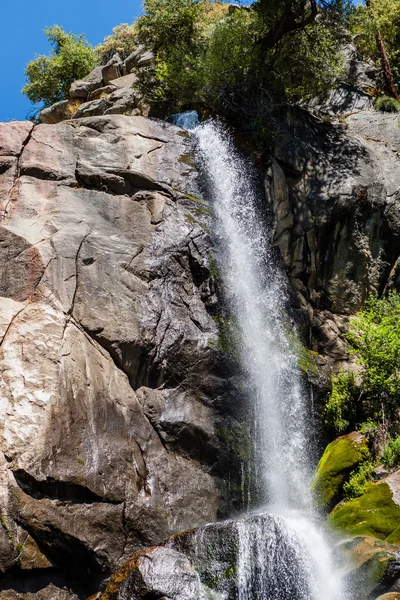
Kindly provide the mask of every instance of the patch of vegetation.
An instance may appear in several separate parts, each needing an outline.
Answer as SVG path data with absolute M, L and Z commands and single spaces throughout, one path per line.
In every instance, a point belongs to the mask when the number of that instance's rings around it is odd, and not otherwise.
M 360 422 L 368 420 L 375 423 L 386 423 L 390 435 L 396 433 L 400 422 L 400 295 L 396 292 L 392 292 L 386 297 L 371 296 L 366 303 L 366 308 L 350 319 L 349 329 L 346 335 L 350 348 L 350 352 L 357 355 L 357 362 L 361 365 L 362 369 L 358 376 L 359 382 L 355 383 L 352 373 L 342 372 L 332 377 L 332 390 L 325 408 L 325 421 L 328 427 L 339 433 L 349 428 L 356 428 Z
M 370 461 L 366 461 L 360 465 L 358 469 L 352 472 L 348 481 L 344 483 L 343 488 L 343 496 L 345 500 L 348 500 L 362 496 L 366 490 L 367 484 L 372 478 L 372 474 L 374 470 L 374 464 Z
M 53 49 L 49 55 L 36 55 L 35 59 L 28 63 L 25 70 L 25 75 L 28 81 L 21 91 L 34 103 L 42 103 L 46 107 L 56 102 L 66 99 L 72 82 L 88 75 L 97 64 L 97 60 L 92 46 L 85 40 L 84 36 L 65 32 L 62 27 L 55 25 L 44 30 L 49 42 Z
M 324 95 L 332 85 L 336 77 L 341 74 L 342 60 L 339 49 L 343 41 L 343 25 L 348 15 L 350 4 L 347 0 L 326 1 L 326 9 L 315 19 L 314 2 L 296 2 L 296 24 L 287 20 L 287 0 L 258 0 L 250 7 L 229 12 L 226 4 L 209 0 L 144 0 L 145 13 L 137 22 L 138 39 L 155 53 L 155 66 L 138 70 L 139 86 L 148 103 L 163 106 L 166 112 L 178 112 L 194 106 L 200 111 L 216 113 L 227 119 L 239 128 L 248 131 L 261 142 L 271 131 L 271 110 L 276 102 L 293 102 L 315 94 Z
M 393 440 L 390 441 L 388 445 L 384 448 L 381 459 L 385 467 L 389 469 L 394 469 L 400 467 L 400 435 Z
M 370 0 L 369 6 L 360 3 L 356 8 L 351 18 L 350 26 L 354 41 L 358 49 L 364 58 L 371 60 L 375 65 L 378 72 L 381 70 L 381 56 L 376 41 L 378 28 L 384 41 L 388 55 L 390 59 L 391 70 L 397 84 L 399 83 L 400 65 L 400 0 Z
M 342 433 L 348 429 L 350 421 L 354 412 L 354 399 L 357 392 L 355 385 L 354 374 L 346 371 L 341 371 L 331 377 L 331 391 L 329 395 L 327 403 L 324 410 L 324 416 L 325 424 L 329 430 L 333 430 L 338 434 Z
M 240 329 L 236 318 L 232 316 L 227 317 L 220 315 L 212 317 L 218 328 L 218 340 L 217 349 L 222 352 L 235 356 L 238 354 L 240 346 L 241 335 L 240 334 Z
M 394 98 L 387 96 L 381 96 L 376 99 L 374 105 L 376 110 L 384 112 L 390 112 L 394 113 L 400 111 L 400 102 Z

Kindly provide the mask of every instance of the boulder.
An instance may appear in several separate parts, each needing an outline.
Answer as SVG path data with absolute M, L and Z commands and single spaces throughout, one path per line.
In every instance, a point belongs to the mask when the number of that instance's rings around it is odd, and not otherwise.
M 126 71 L 129 75 L 133 68 L 138 67 L 138 68 L 151 65 L 154 61 L 154 56 L 152 52 L 148 50 L 142 45 L 141 45 L 125 59 L 124 63 Z
M 95 90 L 104 86 L 103 73 L 103 66 L 99 66 L 94 68 L 90 74 L 83 80 L 77 80 L 72 83 L 69 93 L 70 98 L 73 99 L 77 98 L 86 99 L 89 93 Z
M 319 111 L 321 113 L 329 115 L 344 114 L 373 108 L 373 99 L 371 95 L 360 88 L 346 83 L 342 83 L 336 88 L 329 92 L 327 99 L 321 104 L 317 100 L 313 100 L 309 105 L 312 109 Z
M 398 543 L 399 537 L 397 530 L 399 526 L 400 512 L 400 506 L 395 502 L 392 491 L 385 479 L 376 483 L 368 483 L 364 494 L 357 498 L 338 504 L 330 514 L 328 520 L 332 527 L 341 532 L 355 536 L 361 535 L 370 536 L 386 541 L 390 543 L 394 541 Z
M 337 503 L 341 496 L 343 485 L 353 470 L 369 457 L 369 452 L 366 437 L 357 432 L 354 432 L 338 438 L 328 445 L 317 467 L 312 483 L 312 491 L 321 510 L 329 511 Z
M 74 100 L 65 100 L 54 104 L 49 107 L 42 110 L 39 114 L 39 118 L 40 122 L 48 124 L 55 124 L 72 117 L 76 112 L 80 106 L 80 102 L 76 99 Z
M 112 81 L 120 77 L 123 73 L 123 62 L 117 52 L 107 63 L 103 68 L 102 72 L 104 84 L 107 85 Z
M 382 598 L 389 600 L 397 598 L 395 590 L 387 595 L 379 596 L 397 587 L 397 582 L 400 576 L 400 563 L 398 547 L 389 544 L 372 537 L 359 536 L 342 543 L 338 549 L 345 561 L 345 565 L 353 565 L 346 578 L 352 600 L 364 600 L 368 598 Z
M 109 84 L 105 86 L 94 91 L 90 93 L 88 97 L 88 101 L 96 100 L 102 97 L 108 96 L 110 94 L 116 90 L 117 88 L 114 84 Z

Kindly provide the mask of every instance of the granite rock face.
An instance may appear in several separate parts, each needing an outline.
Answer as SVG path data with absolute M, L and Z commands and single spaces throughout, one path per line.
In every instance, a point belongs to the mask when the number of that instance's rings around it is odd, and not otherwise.
M 399 256 L 400 228 L 400 157 L 400 136 L 396 116 L 377 112 L 372 109 L 360 110 L 346 117 L 320 119 L 298 109 L 291 109 L 280 115 L 282 124 L 272 151 L 271 162 L 265 182 L 269 207 L 273 221 L 272 242 L 278 247 L 282 263 L 296 296 L 298 322 L 302 325 L 306 342 L 332 362 L 343 361 L 346 349 L 342 336 L 349 316 L 358 310 L 371 292 L 381 293 L 385 290 L 400 286 Z
M 2 418 L 0 433 L 0 570 L 0 598 L 32 598 L 71 600 L 92 595 L 117 566 L 140 548 L 162 542 L 169 534 L 212 521 L 228 510 L 225 479 L 231 478 L 229 462 L 218 432 L 232 426 L 235 400 L 229 381 L 229 360 L 217 350 L 217 329 L 212 314 L 218 301 L 209 266 L 210 238 L 194 212 L 199 205 L 193 198 L 200 196 L 197 171 L 188 163 L 194 149 L 186 133 L 175 126 L 141 117 L 115 116 L 83 118 L 54 125 L 23 123 L 0 124 L 0 211 L 0 402 Z

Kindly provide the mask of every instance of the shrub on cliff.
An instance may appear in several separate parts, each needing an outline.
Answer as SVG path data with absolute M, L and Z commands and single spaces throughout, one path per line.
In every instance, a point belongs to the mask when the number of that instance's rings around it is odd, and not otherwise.
M 392 291 L 387 297 L 381 298 L 372 295 L 366 303 L 366 308 L 351 319 L 346 337 L 350 345 L 350 351 L 358 356 L 357 361 L 362 367 L 359 377 L 359 385 L 355 386 L 354 377 L 346 374 L 340 374 L 332 377 L 332 390 L 325 411 L 326 424 L 339 432 L 345 430 L 349 425 L 353 427 L 358 423 L 370 419 L 385 424 L 394 433 L 400 421 L 400 294 Z
M 113 29 L 113 33 L 110 35 L 105 37 L 103 42 L 96 46 L 95 51 L 95 56 L 100 64 L 106 64 L 112 57 L 115 53 L 119 54 L 122 60 L 128 57 L 137 47 L 137 28 L 135 23 L 130 25 L 126 23 L 123 23 Z
M 45 107 L 67 98 L 70 86 L 74 80 L 84 78 L 95 67 L 97 63 L 93 47 L 85 40 L 84 36 L 65 32 L 62 27 L 56 25 L 48 28 L 44 32 L 53 48 L 49 55 L 36 55 L 35 59 L 28 63 L 25 72 L 28 81 L 21 91 L 34 103 L 42 102 Z

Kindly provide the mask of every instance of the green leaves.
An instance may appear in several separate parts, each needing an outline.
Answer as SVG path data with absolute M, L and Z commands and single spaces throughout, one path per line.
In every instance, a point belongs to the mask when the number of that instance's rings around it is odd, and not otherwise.
M 96 65 L 96 60 L 92 46 L 84 39 L 83 35 L 75 35 L 71 33 L 67 33 L 60 27 L 56 25 L 44 31 L 53 49 L 49 55 L 36 55 L 35 59 L 28 63 L 25 72 L 28 82 L 21 91 L 34 103 L 43 102 L 45 107 L 68 97 L 68 92 L 71 84 L 74 80 L 84 78 Z
M 400 295 L 396 292 L 391 292 L 387 297 L 381 298 L 372 295 L 367 302 L 366 308 L 351 319 L 346 337 L 350 346 L 350 352 L 357 356 L 357 363 L 362 367 L 357 376 L 357 386 L 353 374 L 346 372 L 340 372 L 332 377 L 332 389 L 325 408 L 325 424 L 339 433 L 368 419 L 383 423 L 389 422 L 391 430 L 396 430 L 400 417 Z

